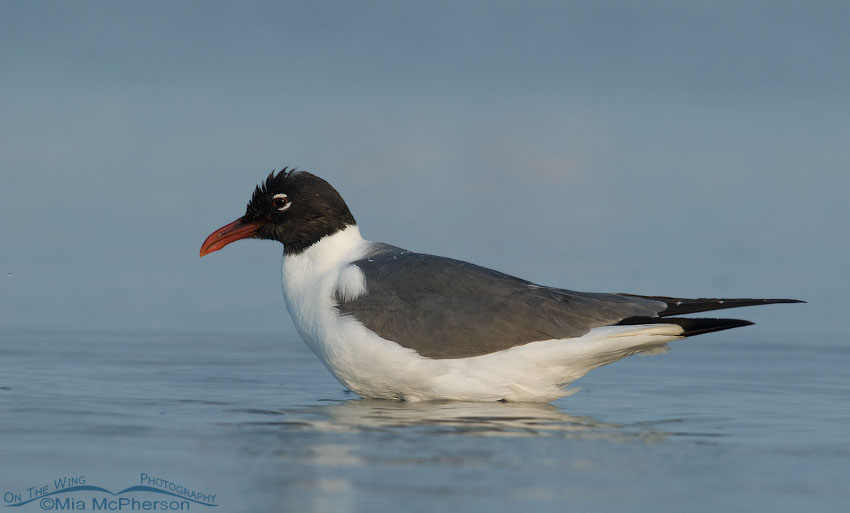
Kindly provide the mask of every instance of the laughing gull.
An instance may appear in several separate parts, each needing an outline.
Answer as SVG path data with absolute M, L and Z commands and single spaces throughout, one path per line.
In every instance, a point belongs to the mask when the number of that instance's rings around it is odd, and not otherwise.
M 801 301 L 789 299 L 690 299 L 618 293 L 588 293 L 543 286 L 467 262 L 404 250 L 395 246 L 364 240 L 346 202 L 330 184 L 311 173 L 282 169 L 256 188 L 244 216 L 212 233 L 201 246 L 201 257 L 243 238 L 273 239 L 283 244 L 283 295 L 297 331 L 328 369 L 345 386 L 362 397 L 404 400 L 531 401 L 548 402 L 571 393 L 567 386 L 591 370 L 636 353 L 664 352 L 668 341 L 753 324 L 746 320 L 678 317 L 687 314 L 736 307 Z

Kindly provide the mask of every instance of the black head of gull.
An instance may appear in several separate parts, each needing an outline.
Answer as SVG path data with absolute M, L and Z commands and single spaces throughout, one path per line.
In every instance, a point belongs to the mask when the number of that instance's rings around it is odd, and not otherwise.
M 244 216 L 212 233 L 202 244 L 201 256 L 244 238 L 274 239 L 284 244 L 283 295 L 297 330 L 329 370 L 349 389 L 364 397 L 411 400 L 550 401 L 570 393 L 566 386 L 593 369 L 634 354 L 663 351 L 669 342 L 691 336 L 750 325 L 747 320 L 681 317 L 688 314 L 746 306 L 799 302 L 791 299 L 711 298 L 692 299 L 617 293 L 589 293 L 542 286 L 474 264 L 438 256 L 411 252 L 389 245 L 364 240 L 344 200 L 327 182 L 309 173 L 284 171 L 272 174 L 255 190 Z
M 248 238 L 276 240 L 283 244 L 286 254 L 298 254 L 321 239 L 357 223 L 345 202 L 337 191 L 323 179 L 310 173 L 302 171 L 290 171 L 285 168 L 279 172 L 272 172 L 263 183 L 257 186 L 249 203 L 244 216 L 212 233 L 205 241 L 200 252 L 201 257 L 238 240 Z

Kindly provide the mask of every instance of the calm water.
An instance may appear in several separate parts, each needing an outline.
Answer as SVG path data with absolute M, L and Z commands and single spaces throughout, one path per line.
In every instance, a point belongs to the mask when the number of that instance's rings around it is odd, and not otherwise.
M 424 511 L 844 511 L 850 511 L 850 346 L 831 340 L 769 340 L 765 328 L 757 327 L 677 342 L 669 355 L 633 358 L 596 371 L 580 382 L 581 392 L 548 405 L 447 403 L 413 404 L 361 400 L 343 390 L 295 335 L 234 334 L 230 335 L 4 331 L 0 348 L 0 489 L 6 503 L 46 484 L 51 492 L 58 477 L 82 477 L 86 484 L 116 492 L 140 483 L 141 473 L 215 496 L 215 508 L 190 502 L 191 511 Z M 90 499 L 105 496 L 103 492 L 72 492 L 91 511 Z M 43 511 L 38 500 L 9 511 Z

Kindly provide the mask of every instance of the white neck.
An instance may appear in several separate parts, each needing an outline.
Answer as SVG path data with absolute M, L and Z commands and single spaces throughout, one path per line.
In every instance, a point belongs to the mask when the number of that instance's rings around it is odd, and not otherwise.
M 343 280 L 344 292 L 355 295 L 365 290 L 362 272 L 348 264 L 361 258 L 367 253 L 370 243 L 363 240 L 356 225 L 351 225 L 340 231 L 325 237 L 302 252 L 297 254 L 284 256 L 282 270 L 283 296 L 296 328 L 307 343 L 325 364 L 329 361 L 326 328 L 333 324 L 338 315 L 333 307 L 335 291 L 340 288 L 340 275 L 344 274 L 348 279 Z
M 287 281 L 286 268 L 297 268 L 302 272 L 306 271 L 313 276 L 341 266 L 358 259 L 362 256 L 368 242 L 363 239 L 357 225 L 350 225 L 344 229 L 321 239 L 310 247 L 295 255 L 285 255 L 283 264 L 284 270 L 284 281 Z

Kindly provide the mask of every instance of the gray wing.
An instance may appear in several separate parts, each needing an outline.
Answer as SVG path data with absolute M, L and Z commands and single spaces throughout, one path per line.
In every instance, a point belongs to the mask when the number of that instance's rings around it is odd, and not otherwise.
M 595 327 L 614 324 L 629 317 L 655 317 L 668 306 L 658 300 L 614 294 L 585 293 L 540 286 L 533 283 L 466 262 L 408 251 L 377 243 L 369 255 L 353 263 L 364 272 L 367 292 L 352 300 L 337 299 L 339 312 L 352 316 L 378 335 L 429 358 L 458 358 L 482 355 L 537 341 L 582 336 Z

